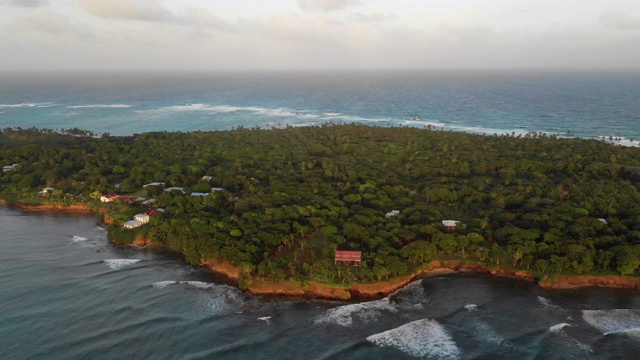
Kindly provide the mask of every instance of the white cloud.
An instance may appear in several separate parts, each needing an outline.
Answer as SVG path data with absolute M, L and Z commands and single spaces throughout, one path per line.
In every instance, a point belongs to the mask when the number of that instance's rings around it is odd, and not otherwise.
M 78 0 L 78 2 L 83 9 L 89 13 L 95 16 L 106 19 L 129 20 L 140 21 L 163 22 L 170 22 L 175 20 L 175 15 L 154 1 L 134 0 Z
M 368 15 L 360 13 L 353 13 L 351 16 L 355 21 L 363 23 L 380 23 L 393 21 L 397 19 L 393 13 L 383 13 L 377 12 Z
M 615 29 L 626 30 L 640 30 L 640 17 L 632 17 L 628 12 L 624 12 L 619 10 L 609 9 L 601 15 L 599 19 L 601 24 L 607 27 Z
M 49 0 L 1 0 L 0 4 L 5 4 L 18 7 L 38 7 L 45 6 L 49 4 Z
M 350 6 L 360 5 L 363 2 L 359 0 L 298 0 L 298 4 L 302 10 L 321 11 L 326 12 L 340 10 Z

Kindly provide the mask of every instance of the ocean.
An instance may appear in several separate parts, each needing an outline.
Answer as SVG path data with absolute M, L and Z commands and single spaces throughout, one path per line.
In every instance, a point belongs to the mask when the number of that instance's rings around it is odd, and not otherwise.
M 381 359 L 586 359 L 634 359 L 640 351 L 640 297 L 638 291 L 603 289 L 548 291 L 524 281 L 469 274 L 418 280 L 384 299 L 360 303 L 253 297 L 233 287 L 215 282 L 207 271 L 187 265 L 173 254 L 159 250 L 139 250 L 111 245 L 92 216 L 31 213 L 0 206 L 0 359 Z
M 25 212 L 3 206 L 0 210 L 0 359 L 389 359 L 629 359 L 640 353 L 640 292 L 628 290 L 596 289 L 549 291 L 521 281 L 470 274 L 421 279 L 385 299 L 356 303 L 251 296 L 231 286 L 218 282 L 205 270 L 188 265 L 174 253 L 158 250 L 138 250 L 111 245 L 93 216 Z M 408 126 L 485 134 L 524 134 L 531 132 L 604 140 L 635 147 L 640 139 L 640 73 L 609 72 L 338 72 L 332 73 L 174 74 L 0 74 L 0 127 L 78 128 L 120 136 L 150 131 L 228 130 L 239 126 L 264 128 L 358 122 L 375 126 Z
M 263 128 L 357 122 L 377 126 L 396 126 L 429 127 L 447 131 L 462 131 L 483 134 L 525 134 L 529 132 L 543 132 L 550 135 L 612 140 L 618 144 L 636 146 L 640 140 L 640 72 L 539 72 L 533 71 L 435 72 L 382 71 L 377 72 L 257 73 L 161 73 L 0 74 L 0 127 L 77 128 L 115 135 L 127 135 L 149 131 L 228 130 L 238 126 Z

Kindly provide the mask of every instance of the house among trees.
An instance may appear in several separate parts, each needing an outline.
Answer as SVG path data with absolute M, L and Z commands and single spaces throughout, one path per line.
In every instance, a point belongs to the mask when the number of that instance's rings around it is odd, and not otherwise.
M 359 265 L 361 261 L 361 251 L 344 251 L 336 250 L 335 253 L 334 263 L 340 263 L 350 265 Z
M 186 194 L 186 189 L 183 187 L 170 187 L 163 190 L 166 192 L 176 191 L 180 191 L 182 194 Z
M 127 229 L 133 229 L 143 225 L 143 224 L 141 221 L 137 220 L 129 220 L 123 224 L 123 227 Z
M 448 230 L 455 231 L 457 230 L 457 228 L 459 221 L 453 220 L 442 220 L 442 223 Z
M 113 202 L 120 197 L 119 194 L 114 193 L 112 194 L 106 194 L 101 196 L 100 201 L 103 202 Z
M 133 220 L 126 221 L 122 226 L 127 229 L 133 229 L 141 226 L 150 222 L 150 217 L 165 210 L 161 208 L 151 210 L 141 213 L 135 215 Z
M 143 185 L 143 188 L 145 188 L 149 186 L 157 186 L 164 187 L 165 185 L 165 183 L 163 182 L 154 182 L 147 184 Z
M 200 179 L 204 181 L 209 181 L 213 179 L 213 177 L 211 176 L 204 176 Z
M 385 214 L 385 217 L 388 218 L 396 216 L 400 214 L 400 211 L 398 210 L 394 210 L 390 211 L 391 212 Z
M 46 187 L 42 189 L 44 190 L 38 192 L 39 195 L 44 196 L 48 193 L 54 191 L 52 190 L 56 190 L 52 187 Z
M 18 165 L 19 164 L 13 164 L 11 165 L 3 166 L 3 172 L 8 172 L 15 171 L 17 169 Z
M 210 195 L 210 193 L 194 192 L 193 191 L 190 195 L 190 196 L 197 197 L 204 197 Z

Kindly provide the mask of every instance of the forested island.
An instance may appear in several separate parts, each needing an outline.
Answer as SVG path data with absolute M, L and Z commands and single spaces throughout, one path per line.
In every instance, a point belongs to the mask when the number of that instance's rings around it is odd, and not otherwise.
M 239 128 L 229 131 L 199 132 L 157 132 L 122 136 L 96 135 L 84 130 L 4 129 L 0 135 L 0 198 L 10 204 L 25 207 L 76 207 L 95 210 L 100 221 L 109 224 L 109 238 L 117 244 L 155 244 L 180 252 L 190 264 L 224 264 L 236 270 L 241 288 L 259 282 L 272 282 L 306 287 L 310 283 L 341 289 L 411 276 L 437 263 L 523 273 L 540 280 L 551 281 L 558 276 L 630 276 L 636 285 L 640 259 L 640 149 L 615 146 L 603 141 L 565 138 L 539 133 L 523 135 L 481 135 L 402 127 L 385 128 L 351 124 L 328 124 L 322 126 L 279 129 Z M 362 261 L 356 265 L 335 261 L 335 250 L 361 251 Z M 129 229 L 123 226 L 136 215 L 158 208 L 165 212 L 153 212 L 148 222 Z M 103 196 L 116 193 L 122 196 L 114 201 L 100 202 Z

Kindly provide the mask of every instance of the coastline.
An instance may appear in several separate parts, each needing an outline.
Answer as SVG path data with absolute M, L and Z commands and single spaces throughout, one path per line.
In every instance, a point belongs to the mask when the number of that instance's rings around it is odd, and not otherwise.
M 248 283 L 243 283 L 241 269 L 226 261 L 218 260 L 203 260 L 199 264 L 210 270 L 213 275 L 244 289 L 250 294 L 264 296 L 283 296 L 340 300 L 344 301 L 373 300 L 382 298 L 400 289 L 415 280 L 448 274 L 473 273 L 482 273 L 494 276 L 516 279 L 531 282 L 536 282 L 539 287 L 546 289 L 571 289 L 595 287 L 602 288 L 615 288 L 640 289 L 640 278 L 627 276 L 613 275 L 558 275 L 546 276 L 542 279 L 537 279 L 535 275 L 525 270 L 512 269 L 488 266 L 483 263 L 465 263 L 455 260 L 444 261 L 434 260 L 408 275 L 389 280 L 372 283 L 355 284 L 350 286 L 328 285 L 312 281 L 305 283 L 296 283 L 288 281 L 279 282 L 263 278 L 254 277 Z M 7 204 L 6 200 L 0 198 L 0 205 L 7 205 L 25 211 L 34 211 L 38 212 L 53 211 L 60 213 L 79 214 L 92 214 L 101 211 L 86 204 L 74 204 L 67 206 L 56 204 L 30 205 L 16 204 Z M 156 246 L 149 238 L 138 236 L 129 246 L 136 248 L 142 248 Z M 105 219 L 104 225 L 109 225 L 109 219 Z
M 383 298 L 412 282 L 419 279 L 449 274 L 481 273 L 493 276 L 510 278 L 530 282 L 536 282 L 541 288 L 558 290 L 594 287 L 640 289 L 640 279 L 634 277 L 611 275 L 598 275 L 580 276 L 558 275 L 538 280 L 535 275 L 525 270 L 512 269 L 497 267 L 491 268 L 481 263 L 462 263 L 458 261 L 444 261 L 434 260 L 412 274 L 391 280 L 364 284 L 355 284 L 349 287 L 331 286 L 311 281 L 303 285 L 284 282 L 279 282 L 258 278 L 247 284 L 245 290 L 253 295 L 301 297 L 349 301 L 372 300 Z M 236 284 L 240 282 L 241 271 L 226 261 L 213 260 L 200 263 L 213 273 L 226 279 Z

